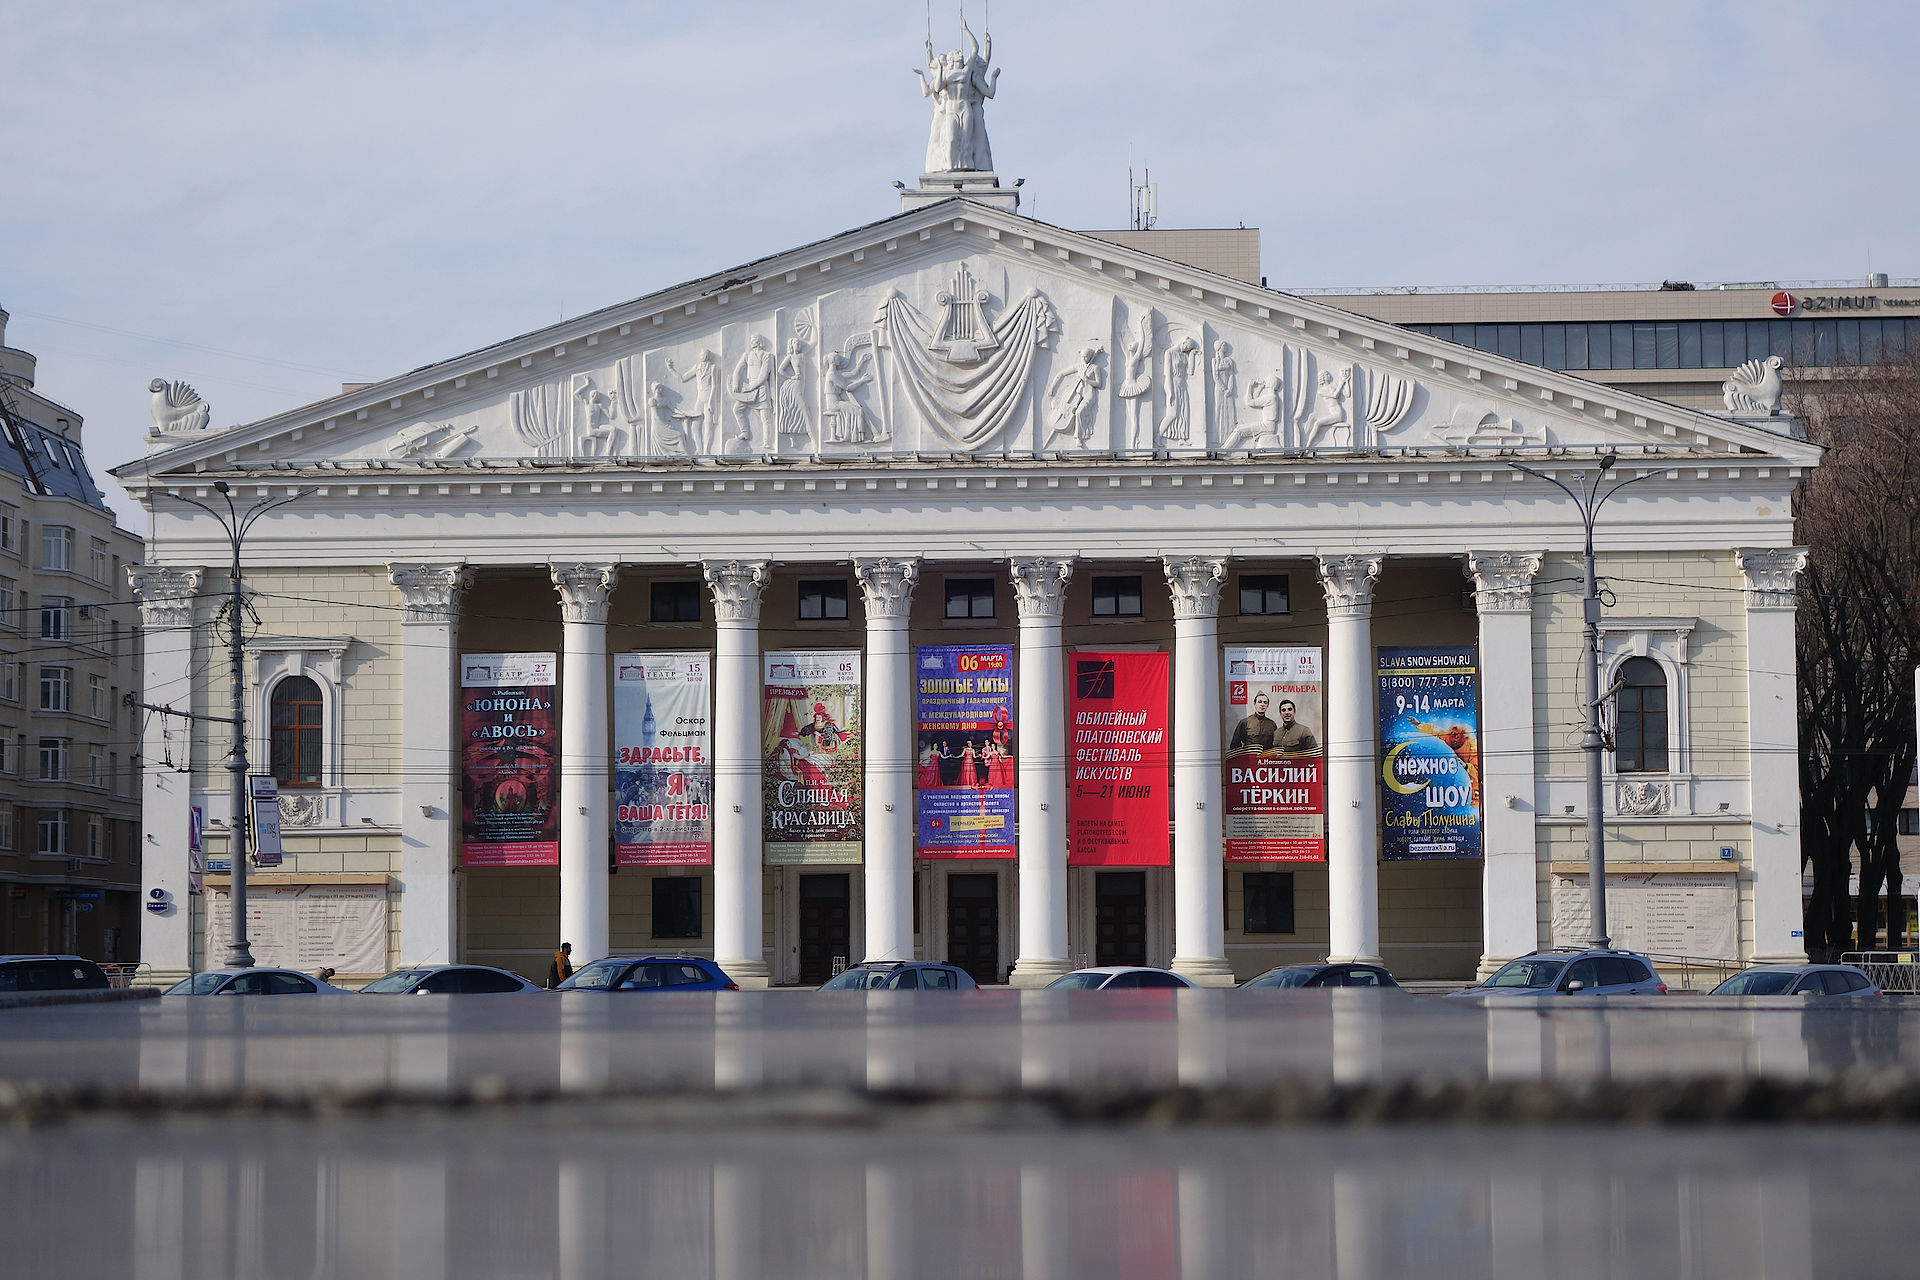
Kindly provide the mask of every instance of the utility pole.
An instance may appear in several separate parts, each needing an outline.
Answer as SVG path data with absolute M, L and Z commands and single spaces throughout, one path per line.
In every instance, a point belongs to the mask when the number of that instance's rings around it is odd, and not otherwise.
M 241 553 L 246 534 L 262 515 L 313 493 L 313 488 L 259 501 L 243 512 L 237 508 L 227 481 L 215 481 L 213 487 L 224 501 L 225 511 L 175 492 L 156 490 L 155 497 L 170 497 L 205 512 L 216 521 L 227 536 L 231 552 L 229 610 L 230 715 L 223 717 L 182 711 L 136 701 L 130 693 L 123 702 L 159 713 L 231 726 L 231 746 L 227 766 L 230 772 L 229 854 L 231 869 L 231 929 L 225 965 L 248 969 L 255 964 L 248 935 L 246 871 L 250 814 L 247 777 L 248 759 L 244 704 L 244 598 Z
M 1584 523 L 1584 593 L 1582 602 L 1585 723 L 1581 740 L 1587 768 L 1587 842 L 1590 906 L 1591 945 L 1597 948 L 1610 948 L 1605 883 L 1603 754 L 1607 745 L 1601 725 L 1602 694 L 1599 682 L 1599 626 L 1603 604 L 1597 581 L 1594 533 L 1596 518 L 1607 500 L 1624 487 L 1657 474 L 1652 472 L 1616 483 L 1601 494 L 1600 487 L 1618 459 L 1611 451 L 1600 458 L 1597 470 L 1580 493 L 1552 476 L 1513 461 L 1508 466 L 1552 484 L 1573 499 Z M 1588 478 L 1582 471 L 1571 475 L 1577 484 Z

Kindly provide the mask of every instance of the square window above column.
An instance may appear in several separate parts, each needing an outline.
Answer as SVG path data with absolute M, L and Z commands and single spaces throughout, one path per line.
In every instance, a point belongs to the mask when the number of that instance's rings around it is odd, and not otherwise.
M 802 580 L 798 585 L 798 618 L 802 620 L 819 620 L 846 619 L 848 615 L 849 585 L 845 579 L 831 580 Z

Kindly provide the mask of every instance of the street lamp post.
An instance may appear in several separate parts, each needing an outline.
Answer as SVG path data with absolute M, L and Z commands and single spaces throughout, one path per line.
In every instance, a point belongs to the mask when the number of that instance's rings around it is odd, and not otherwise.
M 231 867 L 231 922 L 229 944 L 225 960 L 227 966 L 247 968 L 255 964 L 248 935 L 246 866 L 249 834 L 248 759 L 245 727 L 243 673 L 244 647 L 243 619 L 244 605 L 241 552 L 246 533 L 263 514 L 305 496 L 311 489 L 260 501 L 242 513 L 236 506 L 228 483 L 217 480 L 212 487 L 224 501 L 225 511 L 177 493 L 161 490 L 159 496 L 171 497 L 209 514 L 220 526 L 230 543 L 229 652 L 230 676 L 230 717 L 200 717 L 216 721 L 224 719 L 231 727 L 232 743 L 227 766 L 230 772 L 229 854 Z
M 1608 928 L 1605 879 L 1603 756 L 1606 743 L 1601 727 L 1600 707 L 1603 700 L 1599 682 L 1599 630 L 1602 602 L 1597 583 L 1593 530 L 1600 510 L 1611 497 L 1626 486 L 1651 477 L 1651 473 L 1618 482 L 1601 493 L 1602 484 L 1618 459 L 1612 451 L 1602 457 L 1583 494 L 1552 476 L 1515 462 L 1507 464 L 1516 470 L 1551 483 L 1573 499 L 1584 523 L 1584 594 L 1583 598 L 1585 723 L 1581 741 L 1587 768 L 1587 844 L 1590 904 L 1591 946 L 1607 949 L 1612 944 Z M 1576 483 L 1586 478 L 1581 472 L 1572 475 Z

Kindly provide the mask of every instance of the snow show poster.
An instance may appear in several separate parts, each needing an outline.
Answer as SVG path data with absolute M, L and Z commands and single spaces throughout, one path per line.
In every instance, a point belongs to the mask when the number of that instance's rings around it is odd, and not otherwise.
M 557 745 L 555 736 L 556 670 L 554 652 L 469 654 L 461 656 L 462 863 L 467 866 L 553 866 L 558 864 Z
M 861 862 L 863 847 L 863 736 L 861 718 L 862 655 L 858 650 L 769 652 L 763 656 L 763 839 L 766 862 L 771 865 L 842 864 Z
M 1472 645 L 1439 647 L 1381 647 L 1377 653 L 1382 792 L 1383 858 L 1393 860 L 1438 858 L 1475 859 L 1481 856 L 1482 781 L 1478 746 L 1476 653 Z
M 918 856 L 925 858 L 1013 858 L 1016 797 L 1013 722 L 1013 648 L 1007 645 L 920 646 L 916 652 L 916 791 Z
M 1228 647 L 1225 651 L 1226 705 L 1223 765 L 1225 860 L 1230 861 L 1321 861 L 1326 858 L 1323 726 L 1323 670 L 1321 649 L 1309 647 Z
M 620 866 L 704 866 L 712 863 L 711 658 L 707 652 L 621 653 L 614 662 L 615 764 L 615 856 Z

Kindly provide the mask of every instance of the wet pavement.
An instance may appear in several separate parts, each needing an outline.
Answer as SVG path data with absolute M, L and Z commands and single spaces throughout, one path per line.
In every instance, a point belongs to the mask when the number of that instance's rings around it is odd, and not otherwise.
M 0 1193 L 10 1207 L 0 1275 L 153 1276 L 1108 1276 L 1862 1276 L 1912 1271 L 1904 1227 L 1920 1108 L 1920 1003 L 1888 998 L 1855 1010 L 1797 1000 L 1476 1003 L 1352 992 L 988 993 L 213 999 L 0 1011 Z

